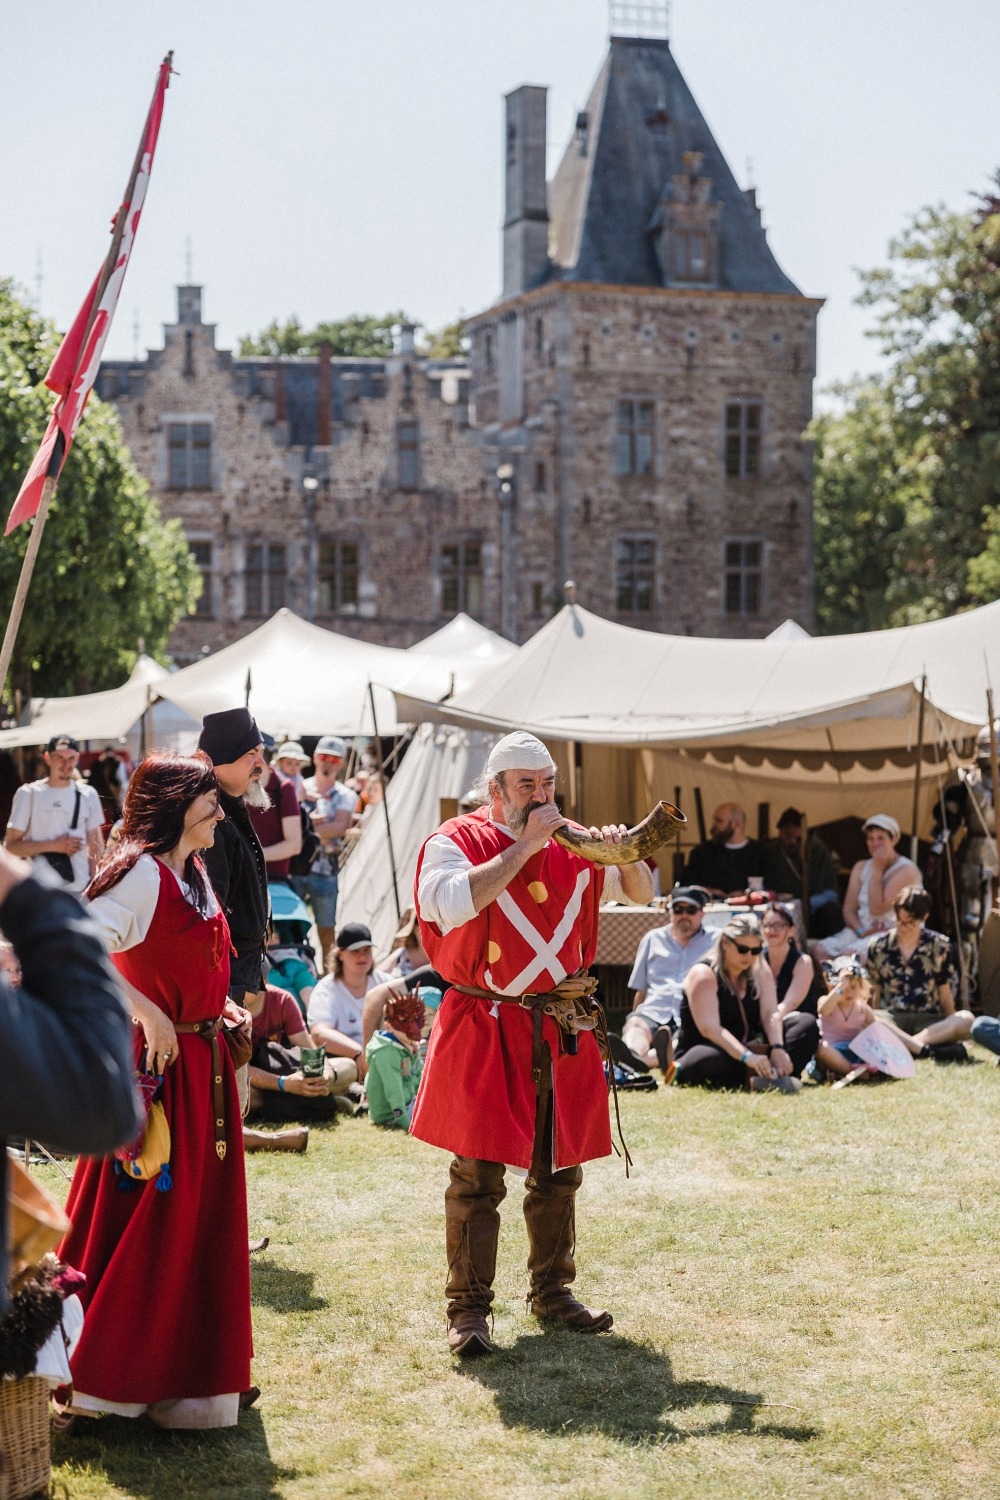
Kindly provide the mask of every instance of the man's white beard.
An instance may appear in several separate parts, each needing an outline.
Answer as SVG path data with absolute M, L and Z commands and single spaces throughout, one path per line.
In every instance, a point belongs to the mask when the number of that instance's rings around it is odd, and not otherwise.
M 518 808 L 508 801 L 507 797 L 501 792 L 505 826 L 515 835 L 519 835 L 524 831 L 528 819 L 531 813 L 536 807 L 545 804 L 530 804 L 523 808 Z
M 260 778 L 254 778 L 249 784 L 243 798 L 245 804 L 249 807 L 259 810 L 268 810 L 271 805 L 269 794 Z

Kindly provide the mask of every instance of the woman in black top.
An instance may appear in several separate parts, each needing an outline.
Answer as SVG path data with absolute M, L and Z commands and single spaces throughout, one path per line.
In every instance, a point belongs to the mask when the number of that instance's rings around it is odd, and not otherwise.
M 810 957 L 800 951 L 795 940 L 793 916 L 787 907 L 774 902 L 765 908 L 761 920 L 761 929 L 765 942 L 764 955 L 775 981 L 779 1012 L 782 1020 L 797 1010 L 817 1016 L 818 999 L 826 992 L 826 985 Z
M 783 1021 L 779 1015 L 774 977 L 762 959 L 763 941 L 757 917 L 748 913 L 731 917 L 707 962 L 694 965 L 685 979 L 680 1014 L 680 1029 L 676 1049 L 676 1084 L 704 1084 L 713 1087 L 798 1090 L 801 1070 L 814 1055 L 820 1034 L 815 1017 L 797 1012 Z

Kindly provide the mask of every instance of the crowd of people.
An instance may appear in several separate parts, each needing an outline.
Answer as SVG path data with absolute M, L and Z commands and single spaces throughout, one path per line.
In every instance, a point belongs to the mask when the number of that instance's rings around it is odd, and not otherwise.
M 115 1412 L 174 1428 L 228 1427 L 259 1394 L 250 1377 L 249 1239 L 244 1149 L 305 1149 L 308 1123 L 358 1113 L 453 1152 L 445 1205 L 449 1348 L 463 1357 L 492 1351 L 489 1317 L 505 1165 L 525 1171 L 531 1311 L 581 1332 L 602 1332 L 613 1319 L 574 1298 L 575 1202 L 585 1161 L 610 1152 L 605 1079 L 660 1072 L 678 1086 L 798 1092 L 805 1074 L 843 1086 L 878 1074 L 862 1035 L 883 1026 L 915 1057 L 957 1061 L 970 1034 L 1000 1052 L 1000 1027 L 962 1009 L 950 941 L 926 926 L 932 907 L 916 866 L 898 854 L 899 825 L 882 813 L 863 824 L 869 855 L 851 870 L 841 917 L 832 860 L 792 808 L 780 820 L 774 845 L 747 839 L 743 809 L 725 803 L 668 898 L 666 921 L 642 938 L 629 981 L 635 1000 L 608 1058 L 596 1040 L 602 1021 L 591 980 L 601 899 L 648 905 L 654 888 L 645 863 L 604 866 L 552 838 L 566 820 L 555 805 L 555 768 L 546 746 L 518 731 L 493 748 L 474 804 L 428 838 L 418 860 L 414 899 L 381 963 L 365 923 L 337 923 L 337 860 L 359 812 L 360 792 L 340 780 L 346 746 L 333 735 L 319 739 L 310 778 L 301 744 L 268 745 L 247 708 L 207 715 L 195 755 L 153 752 L 121 787 L 114 765 L 83 781 L 75 740 L 57 735 L 43 752 L 47 775 L 15 792 L 0 860 L 0 920 L 9 939 L 0 1002 L 29 1009 L 24 1045 L 45 1046 L 53 996 L 36 960 L 51 915 L 84 898 L 86 941 L 64 959 L 81 980 L 67 1022 L 85 1021 L 97 995 L 109 1009 L 99 1087 L 116 1088 L 103 1119 L 81 1104 L 76 1128 L 63 1129 L 52 1093 L 23 1091 L 16 1110 L 0 1107 L 0 1127 L 92 1153 L 78 1161 L 67 1206 L 72 1225 L 58 1253 L 86 1276 L 84 1328 L 72 1356 L 71 1415 Z M 160 1268 L 154 1297 L 143 1302 L 143 1339 L 131 1337 L 136 1277 L 154 1261 Z M 826 937 L 805 946 L 796 931 L 803 898 Z M 154 1109 L 167 1132 L 166 1161 L 148 1161 Z M 611 825 L 578 833 L 614 846 L 627 830 Z M 706 908 L 728 897 L 719 927 L 705 926 Z M 117 975 L 116 987 L 95 946 L 98 935 Z M 226 1296 L 217 1296 L 217 1265 L 226 1265 Z M 67 1062 L 66 1097 L 72 1099 L 75 1073 Z

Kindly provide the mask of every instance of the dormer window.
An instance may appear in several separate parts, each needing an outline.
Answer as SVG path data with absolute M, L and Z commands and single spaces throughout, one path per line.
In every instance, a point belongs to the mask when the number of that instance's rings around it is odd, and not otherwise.
M 702 159 L 700 152 L 684 153 L 682 174 L 672 178 L 661 200 L 651 225 L 655 246 L 665 285 L 717 286 L 719 281 L 719 229 L 723 205 L 712 197 L 713 180 L 701 175 Z

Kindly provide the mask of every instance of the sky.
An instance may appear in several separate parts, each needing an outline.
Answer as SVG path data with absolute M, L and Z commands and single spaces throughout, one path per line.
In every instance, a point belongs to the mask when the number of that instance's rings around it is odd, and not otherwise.
M 175 285 L 187 279 L 188 255 L 220 348 L 293 313 L 307 325 L 349 314 L 401 309 L 431 329 L 488 306 L 499 296 L 504 94 L 523 83 L 548 85 L 549 171 L 553 171 L 604 57 L 609 29 L 607 0 L 197 0 L 160 0 L 154 5 L 49 0 L 7 7 L 0 65 L 0 269 L 35 299 L 41 257 L 40 308 L 63 329 L 72 319 L 106 250 L 108 223 L 123 193 L 160 59 L 172 47 L 177 73 L 169 90 L 149 195 L 106 354 L 123 358 L 162 344 L 162 323 L 175 320 Z M 805 294 L 827 299 L 819 324 L 818 390 L 877 367 L 878 349 L 865 334 L 873 313 L 855 306 L 857 268 L 884 265 L 889 241 L 925 203 L 966 210 L 1000 164 L 996 79 L 1000 62 L 1000 3 L 980 0 L 674 0 L 669 28 L 674 54 L 741 186 L 754 183 L 776 258 Z

